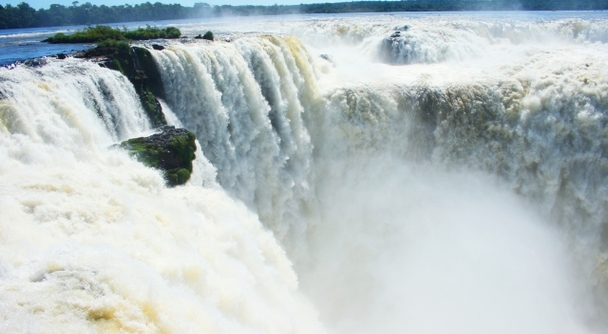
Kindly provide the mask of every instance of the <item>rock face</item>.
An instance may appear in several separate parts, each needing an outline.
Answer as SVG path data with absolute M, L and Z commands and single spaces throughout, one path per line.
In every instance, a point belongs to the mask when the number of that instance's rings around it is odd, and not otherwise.
M 149 50 L 141 47 L 132 47 L 125 43 L 118 43 L 114 46 L 102 46 L 91 49 L 78 56 L 84 58 L 97 58 L 102 57 L 100 65 L 111 69 L 119 71 L 127 77 L 132 83 L 139 97 L 143 107 L 153 127 L 159 127 L 167 124 L 165 117 L 157 97 L 163 98 L 164 92 L 158 68 Z
M 195 141 L 195 135 L 191 132 L 185 129 L 177 129 L 172 126 L 164 126 L 159 129 L 163 132 L 146 137 L 142 137 L 130 139 L 121 143 L 120 146 L 129 151 L 130 155 L 135 157 L 147 166 L 158 169 L 163 171 L 166 181 L 169 186 L 175 186 L 183 184 L 188 181 L 192 172 L 192 162 L 195 157 L 196 146 Z

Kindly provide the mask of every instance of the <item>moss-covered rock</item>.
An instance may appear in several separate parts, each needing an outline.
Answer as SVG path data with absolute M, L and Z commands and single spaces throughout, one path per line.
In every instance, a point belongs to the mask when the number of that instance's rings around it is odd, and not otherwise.
M 174 186 L 183 184 L 188 181 L 192 172 L 192 162 L 195 157 L 196 146 L 195 141 L 195 135 L 191 132 L 185 129 L 177 129 L 172 126 L 165 126 L 159 129 L 163 131 L 148 137 L 142 137 L 130 139 L 121 143 L 120 146 L 129 151 L 130 155 L 135 157 L 147 166 L 158 169 L 163 171 L 166 181 L 169 186 Z
M 164 99 L 165 95 L 161 76 L 160 71 L 153 57 L 148 49 L 140 47 L 133 47 L 134 64 L 137 70 L 141 71 L 147 80 L 146 79 L 146 84 L 150 92 L 152 92 L 154 96 Z

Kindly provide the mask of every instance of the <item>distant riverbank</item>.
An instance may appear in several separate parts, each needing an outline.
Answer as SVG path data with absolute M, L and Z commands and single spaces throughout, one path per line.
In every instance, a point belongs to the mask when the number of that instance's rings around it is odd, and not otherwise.
M 206 3 L 196 3 L 192 8 L 178 4 L 144 3 L 138 5 L 98 6 L 87 2 L 81 5 L 67 6 L 52 4 L 47 8 L 36 9 L 24 2 L 16 6 L 8 5 L 0 6 L 0 29 L 6 29 L 101 24 L 142 21 L 168 20 L 233 16 L 275 15 L 336 13 L 393 12 L 448 11 L 503 11 L 526 10 L 534 11 L 541 10 L 608 10 L 608 0 L 583 0 L 579 1 L 559 0 L 521 0 L 516 2 L 504 0 L 413 0 L 411 1 L 364 1 L 287 5 L 257 6 L 251 5 L 233 6 L 229 5 L 213 6 Z

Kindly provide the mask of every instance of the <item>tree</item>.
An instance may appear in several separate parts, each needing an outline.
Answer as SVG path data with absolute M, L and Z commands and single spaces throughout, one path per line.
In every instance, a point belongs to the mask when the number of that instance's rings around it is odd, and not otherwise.
M 36 26 L 36 10 L 29 6 L 29 4 L 23 2 L 17 5 L 17 19 L 19 23 L 20 28 Z

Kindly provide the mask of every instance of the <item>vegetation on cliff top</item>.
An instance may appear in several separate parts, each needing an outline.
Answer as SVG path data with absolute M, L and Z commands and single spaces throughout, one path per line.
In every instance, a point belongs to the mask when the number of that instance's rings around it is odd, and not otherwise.
M 173 39 L 181 37 L 181 32 L 176 27 L 159 28 L 147 26 L 146 28 L 140 28 L 130 31 L 114 28 L 107 26 L 98 25 L 93 27 L 88 27 L 69 35 L 63 33 L 59 33 L 42 41 L 55 44 L 66 43 L 98 43 L 102 42 L 109 43 L 112 41 L 146 40 L 153 39 Z

